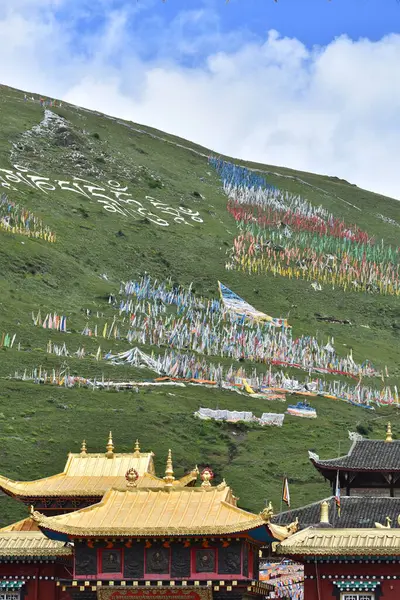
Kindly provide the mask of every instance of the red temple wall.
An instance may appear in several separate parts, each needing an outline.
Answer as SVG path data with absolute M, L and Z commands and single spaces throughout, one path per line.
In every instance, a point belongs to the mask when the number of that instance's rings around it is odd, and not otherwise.
M 24 579 L 25 583 L 23 587 L 25 593 L 24 600 L 70 600 L 70 595 L 61 591 L 60 587 L 56 585 L 56 578 L 61 577 L 65 578 L 70 576 L 66 569 L 61 565 L 49 563 L 38 564 L 20 563 L 11 562 L 9 563 L 0 563 L 0 580 L 19 580 Z
M 380 582 L 379 588 L 382 590 L 382 600 L 400 600 L 400 562 L 388 563 L 383 559 L 381 563 L 368 561 L 368 563 L 338 563 L 317 563 L 318 579 L 318 587 L 317 582 L 315 564 L 305 563 L 305 580 L 304 584 L 305 596 L 305 600 L 326 600 L 334 598 L 333 592 L 337 587 L 333 585 L 335 580 L 341 580 L 341 576 L 344 575 L 344 580 L 351 579 L 369 578 L 369 580 L 376 580 Z

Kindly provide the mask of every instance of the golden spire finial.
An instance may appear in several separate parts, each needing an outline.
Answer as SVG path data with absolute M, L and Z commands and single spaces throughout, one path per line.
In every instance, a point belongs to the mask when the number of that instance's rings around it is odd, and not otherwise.
M 134 450 L 134 455 L 138 457 L 140 454 L 140 448 L 139 441 L 140 440 L 136 439 Z
M 108 442 L 106 448 L 107 452 L 106 453 L 106 457 L 108 458 L 112 458 L 114 455 L 114 451 L 113 453 L 114 448 L 112 436 L 112 432 L 110 430 L 109 435 L 109 437 Z
M 83 457 L 83 456 L 87 456 L 87 450 L 86 441 L 84 440 L 83 439 L 82 443 L 80 455 Z
M 391 423 L 389 422 L 388 421 L 386 433 L 386 437 L 385 441 L 387 442 L 391 442 L 393 441 L 392 434 Z
M 172 488 L 173 482 L 175 479 L 174 475 L 171 450 L 169 448 L 167 459 L 164 479 L 165 485 L 165 487 L 170 488 L 168 489 Z

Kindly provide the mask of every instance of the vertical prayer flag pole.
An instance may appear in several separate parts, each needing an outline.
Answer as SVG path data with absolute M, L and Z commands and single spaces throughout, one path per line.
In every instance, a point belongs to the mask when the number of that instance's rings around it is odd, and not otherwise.
M 338 517 L 340 518 L 341 510 L 341 504 L 340 497 L 341 495 L 340 490 L 339 473 L 339 469 L 337 472 L 336 485 L 335 498 L 335 502 L 336 504 Z

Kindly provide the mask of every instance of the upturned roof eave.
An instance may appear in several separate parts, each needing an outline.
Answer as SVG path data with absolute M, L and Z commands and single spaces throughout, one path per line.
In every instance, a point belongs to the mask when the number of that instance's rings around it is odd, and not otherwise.
M 52 533 L 66 535 L 70 539 L 99 537 L 98 538 L 120 537 L 123 538 L 134 538 L 138 539 L 152 537 L 198 537 L 234 535 L 242 535 L 263 527 L 267 530 L 267 525 L 260 517 L 260 521 L 256 520 L 240 524 L 227 526 L 188 528 L 150 528 L 146 529 L 112 528 L 81 528 L 70 526 L 54 525 L 43 521 L 38 524 L 41 531 L 47 536 Z
M 326 464 L 325 462 L 318 462 L 312 459 L 310 459 L 314 466 L 319 470 L 324 470 L 338 472 L 336 471 L 359 472 L 384 472 L 393 473 L 400 472 L 400 468 L 384 468 L 372 467 L 368 468 L 356 467 L 350 467 L 343 465 Z

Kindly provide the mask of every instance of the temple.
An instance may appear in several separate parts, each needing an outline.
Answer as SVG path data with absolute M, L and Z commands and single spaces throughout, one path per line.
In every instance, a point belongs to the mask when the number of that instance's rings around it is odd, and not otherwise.
M 391 426 L 389 422 L 384 441 L 355 439 L 348 454 L 337 459 L 321 460 L 314 454 L 310 454 L 311 463 L 334 485 L 335 495 L 307 506 L 277 515 L 270 521 L 281 526 L 287 524 L 295 518 L 300 530 L 293 535 L 272 545 L 276 555 L 287 557 L 304 564 L 304 600 L 318 600 L 330 598 L 341 600 L 393 600 L 400 598 L 400 579 L 398 573 L 400 550 L 400 498 L 397 493 L 400 473 L 396 463 L 396 456 L 400 457 L 400 442 L 392 439 Z M 337 478 L 347 494 L 343 497 L 336 487 Z
M 200 475 L 197 468 L 182 478 L 175 478 L 171 450 L 167 457 L 164 477 L 158 478 L 155 473 L 152 453 L 141 453 L 138 441 L 132 454 L 116 454 L 111 434 L 104 454 L 88 454 L 85 442 L 79 454 L 70 454 L 63 473 L 34 482 L 17 482 L 1 477 L 1 487 L 5 493 L 25 503 L 31 502 L 30 517 L 0 531 L 0 558 L 7 555 L 7 561 L 0 563 L 0 599 L 2 588 L 7 600 L 116 600 L 148 597 L 181 600 L 237 600 L 268 597 L 273 587 L 259 580 L 259 553 L 261 547 L 274 541 L 281 541 L 297 531 L 297 522 L 277 526 L 271 523 L 272 507 L 268 506 L 256 515 L 238 507 L 237 499 L 225 481 L 214 486 L 211 468 L 205 468 Z M 196 486 L 199 474 L 202 483 Z
M 400 497 L 400 441 L 393 441 L 391 427 L 389 423 L 385 441 L 364 439 L 360 436 L 356 437 L 347 455 L 337 458 L 322 461 L 315 453 L 309 452 L 310 460 L 316 468 L 332 486 L 333 493 L 335 493 L 337 474 L 339 475 L 340 486 L 347 496 L 381 496 Z
M 139 475 L 137 487 L 155 488 L 163 486 L 163 479 L 156 478 L 152 452 L 142 453 L 137 439 L 133 453 L 115 453 L 111 431 L 105 453 L 88 453 L 85 440 L 82 444 L 81 452 L 76 454 L 69 453 L 63 473 L 34 481 L 22 482 L 16 481 L 0 476 L 0 490 L 6 494 L 46 514 L 58 514 L 79 509 L 100 501 L 108 489 L 126 484 L 125 475 L 128 469 L 133 468 Z M 181 479 L 174 481 L 174 486 L 193 486 L 198 478 L 198 472 L 195 468 L 193 471 Z

